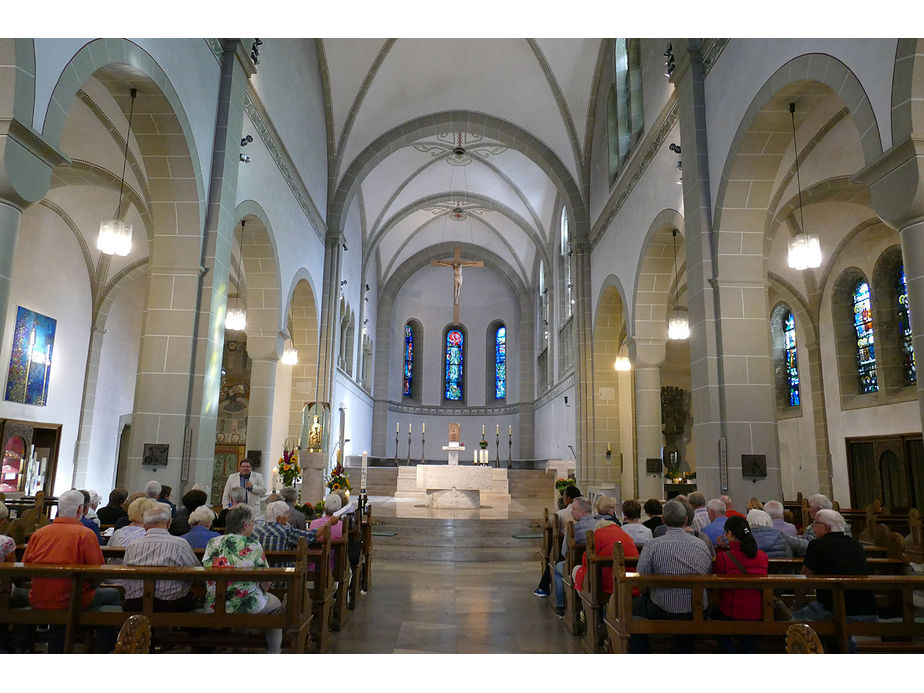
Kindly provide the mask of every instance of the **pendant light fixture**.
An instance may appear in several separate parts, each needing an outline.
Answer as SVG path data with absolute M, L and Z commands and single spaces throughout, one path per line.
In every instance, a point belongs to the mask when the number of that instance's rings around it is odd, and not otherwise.
M 298 362 L 298 353 L 294 346 L 291 338 L 286 338 L 284 350 L 281 359 L 281 363 L 288 365 L 296 365 Z
M 687 307 L 676 305 L 671 312 L 668 323 L 668 338 L 672 340 L 684 340 L 689 338 L 690 332 Z M 676 243 L 677 229 L 673 229 L 672 234 L 673 246 L 674 276 L 678 281 Z
M 799 164 L 799 153 L 796 142 L 796 133 L 794 119 L 795 103 L 789 103 L 789 109 L 791 116 L 796 174 L 799 204 L 801 232 L 790 239 L 788 247 L 788 267 L 798 270 L 812 269 L 821 266 L 821 252 L 818 234 L 810 234 L 805 231 Z
M 241 297 L 237 294 L 230 294 L 228 298 L 225 326 L 226 330 L 239 331 L 243 331 L 246 326 L 246 312 Z M 243 254 L 245 220 L 241 220 L 241 258 Z
M 101 222 L 97 240 L 97 247 L 102 253 L 110 255 L 126 256 L 131 252 L 132 230 L 132 225 L 125 222 L 120 216 L 124 188 L 127 159 L 130 138 L 134 104 L 138 89 L 130 88 L 131 103 L 128 121 L 128 131 L 126 135 L 118 206 L 112 219 Z
M 617 356 L 614 362 L 614 370 L 619 371 L 631 371 L 631 362 L 628 356 Z

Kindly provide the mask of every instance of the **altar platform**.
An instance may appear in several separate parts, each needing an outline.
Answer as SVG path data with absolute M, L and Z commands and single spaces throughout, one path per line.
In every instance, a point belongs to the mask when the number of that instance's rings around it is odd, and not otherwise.
M 417 465 L 398 468 L 395 499 L 407 499 L 431 508 L 462 509 L 474 509 L 507 505 L 511 502 L 507 469 L 478 465 Z

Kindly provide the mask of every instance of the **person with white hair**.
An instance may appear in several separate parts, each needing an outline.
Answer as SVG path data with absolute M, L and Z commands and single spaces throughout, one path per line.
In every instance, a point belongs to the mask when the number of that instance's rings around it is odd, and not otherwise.
M 211 539 L 206 547 L 201 565 L 207 568 L 260 568 L 269 567 L 262 545 L 251 536 L 254 530 L 254 512 L 248 504 L 242 503 L 231 508 L 227 514 L 225 534 Z M 262 583 L 240 581 L 230 583 L 226 589 L 226 613 L 248 613 L 271 614 L 277 613 L 283 609 L 280 599 L 270 592 L 271 582 Z M 281 629 L 268 629 L 267 634 L 267 653 L 280 653 L 283 634 Z M 216 599 L 216 586 L 214 582 L 207 582 L 205 609 L 212 612 Z
M 145 534 L 144 521 L 144 515 L 145 511 L 157 504 L 158 500 L 147 497 L 139 497 L 129 505 L 128 512 L 129 524 L 115 531 L 110 538 L 107 545 L 111 547 L 124 547 Z M 110 558 L 109 563 L 117 564 L 121 562 L 119 558 Z
M 727 504 L 720 498 L 713 498 L 708 501 L 706 505 L 708 515 L 710 522 L 701 529 L 701 533 L 705 535 L 715 544 L 719 538 L 724 537 L 724 526 L 727 518 L 726 513 Z
M 279 494 L 289 507 L 289 512 L 288 525 L 303 530 L 307 529 L 307 519 L 304 513 L 297 509 L 295 505 L 297 494 L 296 489 L 290 486 L 286 486 L 279 490 Z
M 593 507 L 588 499 L 582 496 L 573 500 L 571 504 L 572 512 L 572 519 L 574 523 L 574 546 L 585 546 L 587 532 L 595 530 L 597 522 L 593 516 Z M 552 573 L 552 582 L 556 605 L 555 610 L 558 617 L 563 618 L 566 612 L 566 598 L 563 579 L 565 574 L 565 560 L 560 560 L 556 564 Z M 562 537 L 561 556 L 567 555 L 567 533 Z
M 23 559 L 24 563 L 59 565 L 101 565 L 104 561 L 99 544 L 93 532 L 79 523 L 84 511 L 85 498 L 79 490 L 73 489 L 61 493 L 58 499 L 57 516 L 53 522 L 36 530 L 29 539 Z M 70 607 L 72 584 L 70 579 L 32 578 L 29 601 L 32 608 L 38 610 L 61 610 Z M 104 606 L 121 607 L 119 591 L 112 588 L 96 588 L 88 581 L 84 581 L 80 604 L 87 610 L 98 610 Z M 64 629 L 60 626 L 50 628 L 48 653 L 59 653 L 63 651 L 64 641 Z M 101 629 L 102 636 L 99 643 L 103 652 L 111 651 L 115 643 L 115 633 L 108 629 Z
M 813 522 L 809 523 L 804 529 L 803 536 L 807 541 L 813 541 L 816 537 L 814 521 L 817 513 L 821 510 L 833 510 L 833 502 L 823 494 L 818 493 L 811 496 L 807 501 L 809 516 Z M 842 530 L 846 536 L 852 536 L 849 524 L 845 524 L 845 528 Z
M 772 521 L 772 526 L 785 534 L 795 537 L 799 534 L 794 524 L 785 521 L 784 517 L 785 511 L 783 504 L 779 501 L 775 500 L 769 500 L 764 505 L 764 509 L 768 514 Z
M 144 491 L 145 495 L 149 498 L 158 499 L 162 490 L 162 486 L 160 482 L 156 480 L 151 480 L 145 484 Z
M 210 539 L 220 536 L 219 533 L 210 529 L 211 524 L 214 522 L 216 517 L 214 511 L 206 505 L 202 505 L 194 510 L 189 514 L 188 520 L 191 530 L 180 537 L 187 541 L 193 549 L 204 549 Z
M 765 552 L 771 558 L 782 557 L 786 558 L 804 555 L 807 542 L 803 539 L 790 536 L 773 527 L 772 519 L 766 510 L 750 509 L 746 517 L 751 532 L 757 543 L 758 549 Z
M 188 542 L 170 534 L 168 530 L 172 519 L 169 505 L 157 501 L 143 512 L 145 534 L 134 541 L 126 548 L 123 565 L 142 566 L 193 567 L 200 565 Z M 174 612 L 192 611 L 196 606 L 195 597 L 190 593 L 191 581 L 157 580 L 155 584 L 153 611 Z M 143 581 L 127 579 L 124 583 L 125 591 L 124 611 L 142 611 Z
M 97 509 L 101 498 L 98 492 L 89 488 L 88 491 L 90 498 L 88 507 L 86 511 L 85 518 L 95 523 L 97 527 L 100 527 L 101 522 L 97 515 Z
M 815 513 L 813 525 L 816 538 L 808 544 L 803 561 L 802 573 L 806 575 L 870 575 L 865 549 L 859 542 L 844 533 L 847 523 L 840 513 L 831 509 L 820 509 Z M 873 622 L 878 621 L 875 594 L 867 590 L 846 590 L 844 594 L 847 621 Z M 791 621 L 833 621 L 833 598 L 830 590 L 817 590 L 816 600 L 793 612 Z M 854 650 L 852 639 L 849 647 Z
M 254 539 L 260 542 L 265 551 L 289 551 L 295 549 L 300 538 L 306 538 L 310 544 L 316 541 L 317 529 L 302 530 L 289 525 L 289 506 L 283 499 L 269 503 L 264 510 L 265 521 L 263 525 L 256 527 L 252 535 Z M 337 522 L 337 518 L 330 516 L 326 522 L 330 523 Z

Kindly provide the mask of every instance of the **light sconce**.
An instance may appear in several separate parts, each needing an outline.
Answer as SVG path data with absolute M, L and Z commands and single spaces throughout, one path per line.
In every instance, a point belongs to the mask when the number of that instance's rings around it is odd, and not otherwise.
M 128 130 L 126 134 L 118 206 L 112 219 L 101 222 L 97 240 L 97 247 L 102 253 L 110 255 L 126 256 L 131 252 L 132 226 L 118 216 L 121 210 L 124 188 L 128 149 L 130 138 L 134 104 L 138 89 L 132 88 L 130 92 L 131 98 L 131 103 L 128 121 Z
M 818 235 L 806 232 L 804 220 L 799 163 L 799 153 L 796 141 L 796 133 L 794 119 L 795 103 L 789 103 L 792 127 L 795 164 L 798 194 L 801 232 L 790 239 L 788 247 L 788 264 L 790 268 L 798 270 L 812 269 L 820 267 L 822 258 L 820 244 Z
M 340 281 L 340 286 L 344 286 L 348 284 L 348 280 L 345 279 Z
M 241 139 L 241 147 L 245 147 L 249 143 L 253 142 L 253 137 L 249 134 L 247 135 Z
M 250 163 L 251 159 L 251 157 L 242 153 L 239 156 L 240 163 L 241 162 L 246 163 Z
M 619 371 L 631 371 L 631 362 L 628 356 L 619 356 L 615 359 L 614 366 L 614 370 Z
M 246 311 L 241 298 L 238 294 L 230 294 L 228 297 L 227 310 L 225 322 L 225 329 L 233 331 L 243 331 L 246 327 Z M 243 255 L 244 232 L 246 221 L 241 219 L 241 255 Z
M 690 332 L 688 314 L 687 308 L 679 305 L 674 307 L 669 317 L 668 324 L 668 338 L 672 340 L 684 340 L 689 338 Z M 675 281 L 680 281 L 677 272 L 677 262 L 676 243 L 677 229 L 672 229 L 674 272 Z
M 285 344 L 284 350 L 281 359 L 281 363 L 287 365 L 296 365 L 298 362 L 298 353 L 293 344 L 290 338 L 287 338 Z

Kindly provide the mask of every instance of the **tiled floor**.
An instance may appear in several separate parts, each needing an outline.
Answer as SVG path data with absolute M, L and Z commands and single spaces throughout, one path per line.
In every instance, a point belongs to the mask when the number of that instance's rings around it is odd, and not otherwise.
M 580 653 L 580 639 L 571 637 L 545 600 L 532 595 L 539 578 L 539 562 L 458 562 L 376 560 L 372 587 L 358 605 L 345 629 L 334 636 L 331 653 L 380 653 Z

